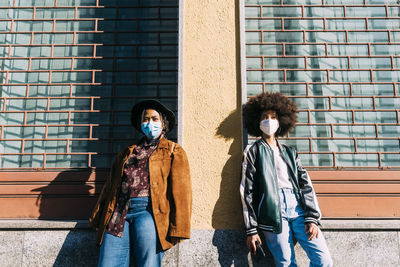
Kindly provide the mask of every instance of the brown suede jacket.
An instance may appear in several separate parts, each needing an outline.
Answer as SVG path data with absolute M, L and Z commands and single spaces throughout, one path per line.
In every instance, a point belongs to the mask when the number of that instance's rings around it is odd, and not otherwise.
M 163 251 L 175 245 L 171 242 L 171 238 L 180 240 L 190 238 L 192 197 L 190 171 L 186 154 L 181 146 L 165 138 L 162 138 L 157 148 L 152 154 L 149 159 L 149 169 L 150 191 L 152 205 L 152 209 L 159 238 Z M 97 230 L 97 244 L 101 245 L 106 228 L 113 213 L 122 179 L 124 165 L 133 151 L 136 145 L 131 145 L 122 150 L 117 156 L 114 161 L 107 179 L 93 211 L 89 219 L 89 225 Z

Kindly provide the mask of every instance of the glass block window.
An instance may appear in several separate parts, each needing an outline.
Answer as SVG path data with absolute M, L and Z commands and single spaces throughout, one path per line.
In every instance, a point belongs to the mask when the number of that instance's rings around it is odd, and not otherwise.
M 125 146 L 137 138 L 130 124 L 130 109 L 135 103 L 144 99 L 157 99 L 176 112 L 177 108 L 178 7 L 178 0 L 34 0 L 0 0 L 0 135 L 0 168 L 4 170 L 11 169 L 32 169 L 107 168 L 111 166 L 113 156 Z M 176 139 L 176 132 L 169 133 L 169 138 Z
M 371 0 L 344 1 L 332 0 L 245 0 L 245 16 L 246 90 L 248 99 L 262 92 L 278 91 L 288 96 L 297 103 L 299 110 L 299 121 L 293 132 L 281 141 L 298 148 L 303 165 L 316 168 L 380 168 L 400 166 L 400 148 L 399 144 L 400 128 L 400 2 L 396 0 L 375 1 Z M 250 136 L 249 141 L 255 140 Z

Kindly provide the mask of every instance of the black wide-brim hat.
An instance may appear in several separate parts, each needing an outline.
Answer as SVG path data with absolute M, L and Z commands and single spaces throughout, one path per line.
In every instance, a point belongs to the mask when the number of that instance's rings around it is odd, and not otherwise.
M 168 131 L 171 131 L 175 124 L 175 115 L 174 113 L 159 102 L 155 100 L 145 100 L 136 104 L 132 107 L 131 114 L 131 122 L 134 127 L 139 131 L 142 132 L 141 129 L 142 111 L 148 109 L 153 109 L 160 113 L 164 115 L 164 116 L 168 122 Z

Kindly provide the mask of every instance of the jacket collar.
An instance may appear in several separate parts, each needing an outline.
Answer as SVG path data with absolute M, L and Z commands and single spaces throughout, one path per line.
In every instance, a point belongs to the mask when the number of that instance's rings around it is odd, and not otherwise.
M 260 138 L 262 143 L 270 150 L 272 150 L 271 146 L 268 144 L 269 143 L 265 141 L 264 138 L 260 137 L 262 138 Z M 283 151 L 283 147 L 278 140 L 279 139 L 275 139 L 279 148 L 281 152 Z
M 169 145 L 168 143 L 168 139 L 164 137 L 163 136 L 160 140 L 158 147 L 158 149 L 168 149 Z
M 166 149 L 168 148 L 168 140 L 164 135 L 160 140 L 158 145 L 157 148 Z M 133 150 L 137 145 L 138 144 L 133 144 L 129 146 L 129 150 L 132 152 Z

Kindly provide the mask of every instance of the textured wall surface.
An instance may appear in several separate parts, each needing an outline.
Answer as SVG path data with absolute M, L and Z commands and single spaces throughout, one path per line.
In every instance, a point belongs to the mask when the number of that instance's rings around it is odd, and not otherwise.
M 190 161 L 193 181 L 193 227 L 199 229 L 221 228 L 226 229 L 240 227 L 242 222 L 240 201 L 238 188 L 240 176 L 241 140 L 240 96 L 239 41 L 239 26 L 237 1 L 196 1 L 192 0 L 184 2 L 184 14 L 183 18 L 184 28 L 183 93 L 183 145 L 188 155 Z
M 98 248 L 95 244 L 95 233 L 87 230 L 26 230 L 0 231 L 0 262 L 2 267 L 29 266 L 39 266 L 43 267 L 52 266 L 72 267 L 81 266 L 89 267 L 96 266 L 98 257 Z M 268 251 L 265 258 L 260 255 L 252 256 L 248 254 L 245 244 L 245 237 L 242 231 L 236 230 L 193 230 L 192 239 L 182 243 L 168 251 L 163 260 L 163 266 L 173 267 L 186 266 L 274 266 L 273 261 Z M 373 267 L 377 266 L 394 267 L 400 265 L 399 232 L 391 229 L 391 231 L 348 231 L 336 232 L 328 231 L 324 232 L 335 266 L 358 267 Z M 299 266 L 308 266 L 308 260 L 304 252 L 299 245 L 296 245 L 296 259 Z

